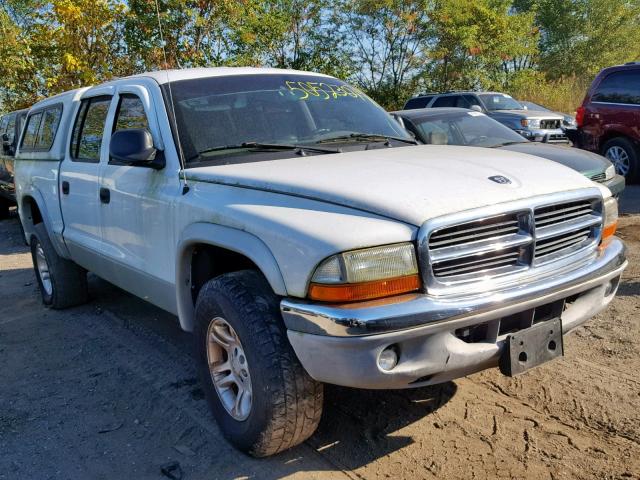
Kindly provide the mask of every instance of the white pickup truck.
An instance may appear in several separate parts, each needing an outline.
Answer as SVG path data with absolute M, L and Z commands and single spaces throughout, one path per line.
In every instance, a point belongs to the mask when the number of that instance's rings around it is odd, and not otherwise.
M 194 333 L 194 347 L 208 401 L 223 432 L 238 448 L 257 456 L 271 455 L 304 441 L 316 429 L 323 406 L 323 382 L 361 388 L 408 388 L 440 383 L 494 366 L 511 376 L 563 354 L 562 336 L 605 308 L 613 297 L 626 264 L 624 244 L 614 236 L 618 206 L 607 189 L 556 163 L 512 152 L 464 147 L 420 145 L 365 94 L 337 79 L 319 74 L 271 69 L 219 68 L 148 73 L 62 94 L 34 105 L 29 111 L 14 170 L 19 210 L 45 305 L 59 309 L 87 301 L 87 270 L 178 316 L 181 327 Z

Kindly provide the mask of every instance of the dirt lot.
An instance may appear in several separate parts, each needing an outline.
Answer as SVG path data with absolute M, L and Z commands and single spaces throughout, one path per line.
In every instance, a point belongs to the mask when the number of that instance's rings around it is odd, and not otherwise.
M 26 247 L 21 242 L 17 219 L 0 222 L 0 470 L 0 479 L 162 479 L 161 465 L 173 461 L 179 462 L 185 479 L 469 478 L 604 479 L 640 478 L 640 308 L 640 215 L 627 215 L 621 221 L 620 235 L 628 242 L 630 264 L 616 299 L 609 310 L 566 338 L 566 357 L 512 380 L 493 370 L 436 387 L 401 391 L 373 392 L 327 387 L 325 414 L 319 430 L 306 444 L 274 458 L 255 461 L 233 450 L 224 440 L 208 412 L 190 358 L 190 336 L 178 330 L 177 319 L 96 278 L 91 278 L 91 304 L 63 312 L 42 309 Z M 638 213 L 638 186 L 623 206 L 626 211 Z

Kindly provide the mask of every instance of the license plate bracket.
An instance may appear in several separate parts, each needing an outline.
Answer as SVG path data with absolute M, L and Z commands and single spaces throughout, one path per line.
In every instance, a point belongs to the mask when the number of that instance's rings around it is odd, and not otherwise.
M 505 341 L 505 348 L 500 358 L 499 366 L 502 373 L 508 376 L 515 376 L 548 361 L 564 355 L 562 331 L 562 323 L 560 317 L 536 324 L 529 328 L 510 334 Z

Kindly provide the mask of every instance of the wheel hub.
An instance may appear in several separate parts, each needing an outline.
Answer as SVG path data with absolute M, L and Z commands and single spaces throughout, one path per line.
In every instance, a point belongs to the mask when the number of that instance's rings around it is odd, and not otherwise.
M 235 419 L 240 421 L 244 420 L 249 416 L 252 405 L 252 386 L 248 362 L 241 343 L 235 331 L 227 321 L 220 317 L 216 317 L 209 324 L 207 336 L 207 353 L 210 375 L 216 391 L 226 411 Z

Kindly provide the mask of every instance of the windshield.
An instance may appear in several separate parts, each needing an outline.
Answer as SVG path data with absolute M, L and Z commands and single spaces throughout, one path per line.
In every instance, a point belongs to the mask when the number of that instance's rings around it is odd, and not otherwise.
M 523 109 L 522 105 L 515 100 L 510 96 L 506 94 L 497 93 L 495 94 L 479 94 L 479 96 L 483 102 L 487 110 L 491 111 L 502 110 L 521 110 Z
M 508 144 L 528 142 L 524 138 L 507 127 L 479 112 L 459 112 L 412 120 L 418 130 L 417 134 L 424 143 L 430 144 L 492 147 Z
M 547 112 L 552 111 L 547 108 L 535 103 L 531 102 L 524 102 L 520 101 L 519 103 L 526 106 L 529 110 L 539 111 L 543 111 Z
M 381 142 L 378 138 L 367 139 L 366 134 L 403 139 L 396 145 L 409 144 L 413 139 L 390 115 L 363 93 L 339 80 L 327 77 L 285 73 L 223 76 L 177 81 L 171 83 L 171 93 L 175 107 L 176 123 L 185 158 L 191 166 L 201 166 L 202 162 L 221 164 L 230 163 L 229 156 L 234 156 L 233 162 L 254 161 L 263 157 L 273 160 L 266 147 L 256 148 L 244 147 L 250 144 L 320 146 L 337 137 L 344 143 L 361 144 L 361 148 L 367 148 L 367 142 Z M 281 149 L 276 157 L 292 157 L 301 151 Z M 305 150 L 305 154 L 321 154 L 322 150 Z M 165 99 L 169 99 L 168 90 L 164 86 Z

